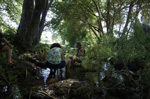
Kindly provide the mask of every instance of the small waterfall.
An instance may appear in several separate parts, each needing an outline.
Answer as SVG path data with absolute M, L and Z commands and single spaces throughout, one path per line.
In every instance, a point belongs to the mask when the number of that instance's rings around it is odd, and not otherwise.
M 41 75 L 44 79 L 44 84 L 46 84 L 47 78 L 48 78 L 50 73 L 50 69 L 48 68 L 44 69 L 41 70 Z

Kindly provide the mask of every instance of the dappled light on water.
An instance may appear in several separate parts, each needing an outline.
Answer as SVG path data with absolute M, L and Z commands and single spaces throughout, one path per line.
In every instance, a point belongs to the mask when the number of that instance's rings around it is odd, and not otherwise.
M 50 69 L 48 68 L 44 69 L 42 69 L 41 72 L 41 76 L 43 76 L 44 80 L 44 84 L 46 84 L 47 78 L 48 78 L 50 73 Z
M 7 92 L 8 88 L 8 86 L 4 86 L 6 87 L 3 87 L 3 92 Z
M 44 79 L 44 84 L 46 84 L 47 79 L 50 78 L 50 74 L 51 72 L 49 68 L 45 68 L 47 69 L 41 69 L 40 74 Z M 57 69 L 55 73 L 55 74 L 52 75 L 56 78 L 62 77 L 60 78 L 65 78 L 65 72 L 66 72 L 65 68 L 61 68 L 63 69 Z M 53 70 L 52 71 L 53 73 Z
M 19 99 L 20 99 L 21 95 L 20 90 L 18 86 L 19 85 L 14 85 L 10 86 L 9 87 L 7 86 L 3 87 L 3 92 L 8 94 L 8 97 L 6 98 Z

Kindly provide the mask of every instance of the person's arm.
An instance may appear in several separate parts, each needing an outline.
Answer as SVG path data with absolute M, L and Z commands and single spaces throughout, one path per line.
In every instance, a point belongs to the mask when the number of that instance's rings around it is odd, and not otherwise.
M 12 46 L 3 36 L 2 40 L 3 42 L 11 48 L 12 48 Z
M 64 60 L 64 52 L 61 48 L 61 59 Z

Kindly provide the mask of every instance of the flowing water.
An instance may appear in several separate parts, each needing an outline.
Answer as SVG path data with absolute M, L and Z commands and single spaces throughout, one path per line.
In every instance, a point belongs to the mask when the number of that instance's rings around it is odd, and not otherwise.
M 52 77 L 50 77 L 50 72 L 51 72 L 49 68 L 43 68 L 45 69 L 41 69 L 39 73 L 41 74 L 39 75 L 43 77 L 44 84 L 43 87 L 43 89 L 47 90 L 48 89 L 49 89 L 47 84 L 48 82 L 52 84 L 62 79 L 63 78 L 65 78 L 65 68 L 60 69 L 56 70 L 55 74 L 52 75 Z M 53 73 L 53 70 L 52 71 Z
M 3 87 L 3 93 L 8 93 L 6 94 L 7 96 L 7 98 L 8 98 L 12 99 L 10 98 L 15 99 L 20 99 L 21 96 L 19 87 L 17 86 L 19 85 L 14 85 L 10 86 L 9 87 L 7 86 Z M 6 96 L 3 97 L 5 97 L 6 99 Z
M 46 84 L 47 78 L 48 78 L 50 73 L 50 69 L 48 68 L 44 69 L 43 68 L 40 72 L 41 75 L 44 79 L 44 84 Z
M 48 68 L 44 69 L 41 69 L 40 74 L 43 78 L 44 80 L 44 84 L 46 84 L 46 82 L 50 75 L 50 69 Z M 55 75 L 52 75 L 56 77 L 54 78 L 60 78 L 58 77 L 65 78 L 65 68 L 60 69 L 56 70 Z

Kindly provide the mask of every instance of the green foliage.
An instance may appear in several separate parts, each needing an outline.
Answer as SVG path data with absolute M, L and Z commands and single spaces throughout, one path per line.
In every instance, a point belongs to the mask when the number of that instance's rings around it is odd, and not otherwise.
M 20 64 L 19 65 L 15 64 L 15 68 L 12 67 L 12 65 L 6 64 L 4 65 L 3 63 L 3 67 L 0 67 L 0 85 L 3 86 L 9 86 L 21 84 L 21 85 L 23 84 L 25 85 L 30 84 L 34 77 L 32 74 L 33 72 L 31 69 L 31 67 L 27 67 L 26 65 Z M 4 67 L 6 68 L 3 68 Z
M 35 46 L 32 50 L 34 52 L 38 52 L 43 51 L 44 52 L 48 52 L 48 51 L 50 47 L 50 45 L 49 44 L 45 44 L 39 43 L 39 44 Z
M 142 85 L 143 83 L 146 87 L 149 86 L 150 86 L 150 71 L 149 73 L 150 69 L 150 62 L 148 60 L 147 62 L 144 69 L 141 73 L 141 79 L 142 77 L 141 82 Z M 149 56 L 150 56 L 150 55 L 149 54 Z
M 106 35 L 105 36 L 101 41 L 100 43 L 94 44 L 93 45 L 88 47 L 86 53 L 86 59 L 83 61 L 83 65 L 88 68 L 101 68 L 102 66 L 103 61 L 108 61 L 106 60 L 112 57 L 116 57 L 117 55 L 117 53 L 115 51 L 113 42 L 115 42 L 115 38 L 112 38 Z
M 139 22 L 138 19 L 133 25 L 133 32 L 130 33 L 129 39 L 123 38 L 119 39 L 118 46 L 118 51 L 117 49 L 118 56 L 118 60 L 120 59 L 126 62 L 133 62 L 137 61 L 142 63 L 144 62 L 143 58 L 144 59 L 146 54 L 145 51 L 145 45 L 147 41 L 146 40 L 147 36 L 146 38 L 146 34 L 143 30 L 142 26 Z
M 68 58 L 72 56 L 76 56 L 77 49 L 73 47 L 67 46 L 66 45 L 63 49 L 65 53 L 65 58 Z
M 130 16 L 129 20 L 134 21 L 137 16 L 138 12 L 141 10 L 143 14 L 143 15 L 146 14 L 145 16 L 146 17 L 150 16 L 147 13 L 149 12 L 147 7 L 146 9 L 146 7 L 150 2 L 149 2 L 146 0 L 125 1 L 123 0 L 102 0 L 104 1 L 96 0 L 70 0 L 65 0 L 59 1 L 59 0 L 54 3 L 54 7 L 51 10 L 54 14 L 55 17 L 51 19 L 51 26 L 53 30 L 58 31 L 59 35 L 61 35 L 63 39 L 67 40 L 72 45 L 75 41 L 79 41 L 84 38 L 91 33 L 95 35 L 96 38 L 101 39 L 105 33 L 113 35 L 113 30 L 119 30 L 113 27 L 122 27 L 123 27 L 126 22 L 126 17 Z M 131 8 L 132 12 L 127 15 L 127 12 L 129 8 L 131 3 L 133 3 L 133 8 L 135 8 L 134 10 L 132 9 Z M 107 31 L 103 31 L 105 27 Z M 118 31 L 121 33 L 121 30 Z
M 33 70 L 32 72 L 30 65 L 28 68 L 25 64 L 24 66 L 24 62 L 20 63 L 22 62 L 17 62 L 21 64 L 17 64 L 16 62 L 15 67 L 15 68 L 11 67 L 13 66 L 11 65 L 6 64 L 2 66 L 6 68 L 4 68 L 0 67 L 0 84 L 1 88 L 5 86 L 8 88 L 6 88 L 7 90 L 7 95 L 9 95 L 9 98 L 14 99 L 22 99 L 22 98 L 21 94 L 22 95 L 20 87 L 23 88 L 21 87 L 27 88 L 24 86 L 30 85 L 32 82 L 34 77 L 33 74 Z M 18 61 L 20 61 L 19 59 Z
M 79 41 L 86 37 L 87 32 L 86 29 L 81 26 L 82 25 L 77 22 L 73 22 L 75 23 L 66 23 L 62 24 L 65 25 L 65 28 L 58 32 L 62 35 L 60 36 L 67 41 L 69 41 L 70 46 L 73 47 L 76 41 Z M 62 29 L 64 27 L 63 25 Z
M 142 77 L 141 83 L 145 85 L 146 87 L 149 86 L 150 86 L 150 78 L 149 80 L 150 76 L 150 71 L 149 73 L 150 65 L 150 60 L 149 62 L 150 58 L 150 33 L 149 29 L 150 31 L 150 26 L 149 25 L 143 24 L 142 26 L 145 33 L 146 37 L 145 41 L 143 41 L 144 51 L 145 55 L 144 53 L 144 62 L 143 66 L 144 64 L 144 69 L 141 73 L 141 79 Z
M 1 85 L 9 85 L 13 84 L 17 82 L 17 78 L 16 80 L 17 75 L 13 75 L 13 73 L 8 74 L 10 73 L 3 71 L 5 70 L 1 68 L 0 70 L 1 78 L 0 76 L 1 80 L 0 78 Z
M 149 37 L 150 37 L 148 29 L 150 28 L 150 27 L 143 27 L 139 21 L 138 20 L 132 25 L 133 32 L 130 32 L 128 38 L 124 37 L 120 38 L 117 38 L 106 35 L 102 38 L 100 43 L 95 43 L 89 47 L 87 48 L 86 55 L 87 56 L 85 60 L 84 59 L 83 64 L 85 67 L 92 68 L 97 68 L 101 67 L 101 65 L 103 61 L 107 61 L 108 59 L 112 58 L 114 63 L 119 61 L 123 61 L 126 63 L 139 63 L 140 66 L 146 65 L 147 66 L 149 62 L 147 61 L 150 59 L 149 56 L 149 52 L 150 46 L 149 48 L 150 42 Z
M 50 45 L 46 44 L 39 43 L 39 44 L 32 48 L 30 52 L 36 54 L 34 55 L 38 55 L 38 59 L 43 60 L 45 61 L 47 57 L 48 51 L 50 49 Z
M 5 53 L 1 53 L 0 51 L 0 65 L 7 63 L 6 62 L 5 55 L 6 57 Z
M 18 24 L 20 20 L 21 16 L 20 18 L 21 14 L 22 7 L 21 9 L 23 2 L 23 0 L 14 0 L 16 1 L 12 0 L 9 0 L 9 2 L 6 0 L 2 0 L 1 2 L 0 0 L 0 4 L 1 8 L 0 6 L 0 12 L 2 16 L 0 16 L 0 17 L 5 18 L 3 17 L 8 18 L 13 22 L 14 22 Z M 3 19 L 2 21 L 4 21 L 5 24 L 5 21 L 8 25 L 9 23 L 4 20 Z M 0 24 L 1 22 L 1 21 L 0 19 Z
M 15 35 L 16 31 L 15 33 L 16 29 L 12 28 L 8 28 L 10 29 L 5 30 L 3 34 L 4 37 L 12 44 L 14 40 Z
M 52 27 L 53 29 L 58 31 L 58 32 L 61 36 L 64 39 L 70 43 L 70 46 L 75 45 L 73 44 L 77 41 L 81 41 L 84 38 L 86 38 L 86 36 L 89 32 L 87 31 L 89 30 L 88 27 L 89 27 L 86 21 L 88 21 L 85 18 L 84 14 L 86 13 L 86 16 L 89 16 L 90 19 L 88 19 L 92 22 L 94 21 L 92 16 L 87 12 L 83 11 L 82 8 L 82 6 L 85 11 L 84 7 L 86 7 L 86 4 L 89 4 L 89 0 L 85 1 L 76 1 L 76 0 L 72 2 L 69 1 L 57 2 L 53 5 L 55 5 L 54 8 L 52 8 L 53 13 L 55 13 L 55 17 L 51 20 Z M 90 6 L 92 6 L 91 4 Z M 79 9 L 76 9 L 77 8 Z M 84 20 L 81 20 L 82 19 Z

